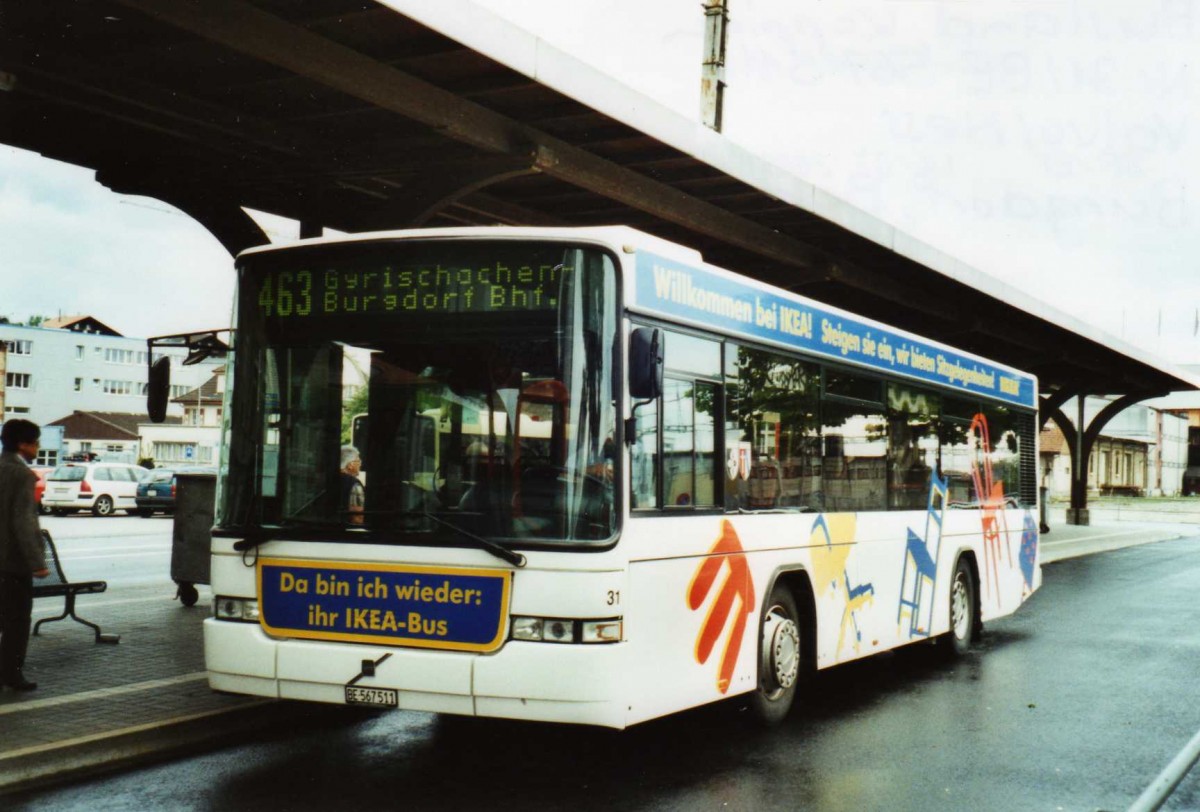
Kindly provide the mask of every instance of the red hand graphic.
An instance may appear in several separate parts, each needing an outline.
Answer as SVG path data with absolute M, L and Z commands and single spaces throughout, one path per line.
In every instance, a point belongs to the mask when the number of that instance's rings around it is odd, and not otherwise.
M 727 519 L 722 525 L 722 533 L 706 558 L 697 570 L 688 593 L 688 606 L 694 611 L 706 602 L 724 562 L 729 563 L 729 573 L 721 586 L 696 640 L 696 658 L 700 664 L 706 663 L 729 620 L 735 598 L 741 602 L 723 652 L 717 683 L 718 690 L 723 694 L 727 692 L 736 664 L 748 617 L 755 607 L 754 587 L 748 563 L 736 532 Z

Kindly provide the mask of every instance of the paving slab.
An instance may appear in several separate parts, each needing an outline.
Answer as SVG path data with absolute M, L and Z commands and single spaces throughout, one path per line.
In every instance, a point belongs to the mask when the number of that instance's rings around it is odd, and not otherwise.
M 244 725 L 280 703 L 216 693 L 208 688 L 203 662 L 202 622 L 209 613 L 207 601 L 185 609 L 158 585 L 122 590 L 119 597 L 104 595 L 77 598 L 77 613 L 121 637 L 120 644 L 97 644 L 90 629 L 69 620 L 47 624 L 30 642 L 25 673 L 40 686 L 33 692 L 0 691 L 0 793 L 73 777 L 84 771 L 96 771 L 201 741 Z M 61 612 L 61 604 L 49 598 L 36 601 L 34 620 Z

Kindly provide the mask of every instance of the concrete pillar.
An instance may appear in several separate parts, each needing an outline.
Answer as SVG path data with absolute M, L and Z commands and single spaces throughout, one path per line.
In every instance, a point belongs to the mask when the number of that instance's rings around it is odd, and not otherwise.
M 706 0 L 704 5 L 705 23 L 705 48 L 702 66 L 701 101 L 700 117 L 703 124 L 719 132 L 722 130 L 723 102 L 725 87 L 725 65 L 728 23 L 727 0 Z

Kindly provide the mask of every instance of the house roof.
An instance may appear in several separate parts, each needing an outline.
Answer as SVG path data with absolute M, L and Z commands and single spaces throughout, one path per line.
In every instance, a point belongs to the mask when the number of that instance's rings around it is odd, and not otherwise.
M 120 337 L 123 335 L 92 316 L 85 315 L 59 317 L 48 319 L 42 322 L 41 327 L 56 329 L 63 329 L 78 332 L 114 336 Z
M 54 421 L 46 425 L 64 427 L 64 439 L 73 440 L 137 440 L 139 435 L 138 424 L 146 422 L 146 415 L 137 413 L 93 412 L 76 410 L 72 414 Z M 181 417 L 168 417 L 166 423 L 181 423 Z
M 1041 454 L 1064 454 L 1069 453 L 1062 431 L 1051 422 L 1046 428 L 1042 429 L 1040 436 L 1039 445 Z
M 218 391 L 218 378 L 224 371 L 223 365 L 201 386 L 173 399 L 172 402 L 182 404 L 186 406 L 205 405 L 222 405 L 224 398 L 223 394 Z

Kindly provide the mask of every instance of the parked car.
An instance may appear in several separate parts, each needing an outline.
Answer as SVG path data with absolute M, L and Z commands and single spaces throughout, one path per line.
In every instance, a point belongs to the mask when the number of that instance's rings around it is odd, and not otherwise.
M 177 475 L 190 473 L 215 475 L 215 468 L 207 467 L 183 467 L 179 468 L 160 468 L 149 471 L 147 477 L 138 485 L 136 497 L 138 512 L 142 517 L 150 518 L 157 510 L 168 514 L 173 513 L 176 505 Z
M 117 510 L 125 510 L 131 514 L 137 511 L 136 496 L 138 484 L 149 471 L 138 466 L 121 463 L 92 462 L 88 463 L 70 463 L 58 466 L 47 477 L 43 504 L 56 515 L 63 515 L 87 509 L 97 516 L 110 516 Z
M 53 468 L 45 467 L 32 467 L 33 472 L 38 476 L 38 480 L 35 484 L 35 498 L 38 508 L 39 513 L 44 514 L 50 513 L 50 509 L 43 502 L 46 479 L 49 473 L 53 471 Z

